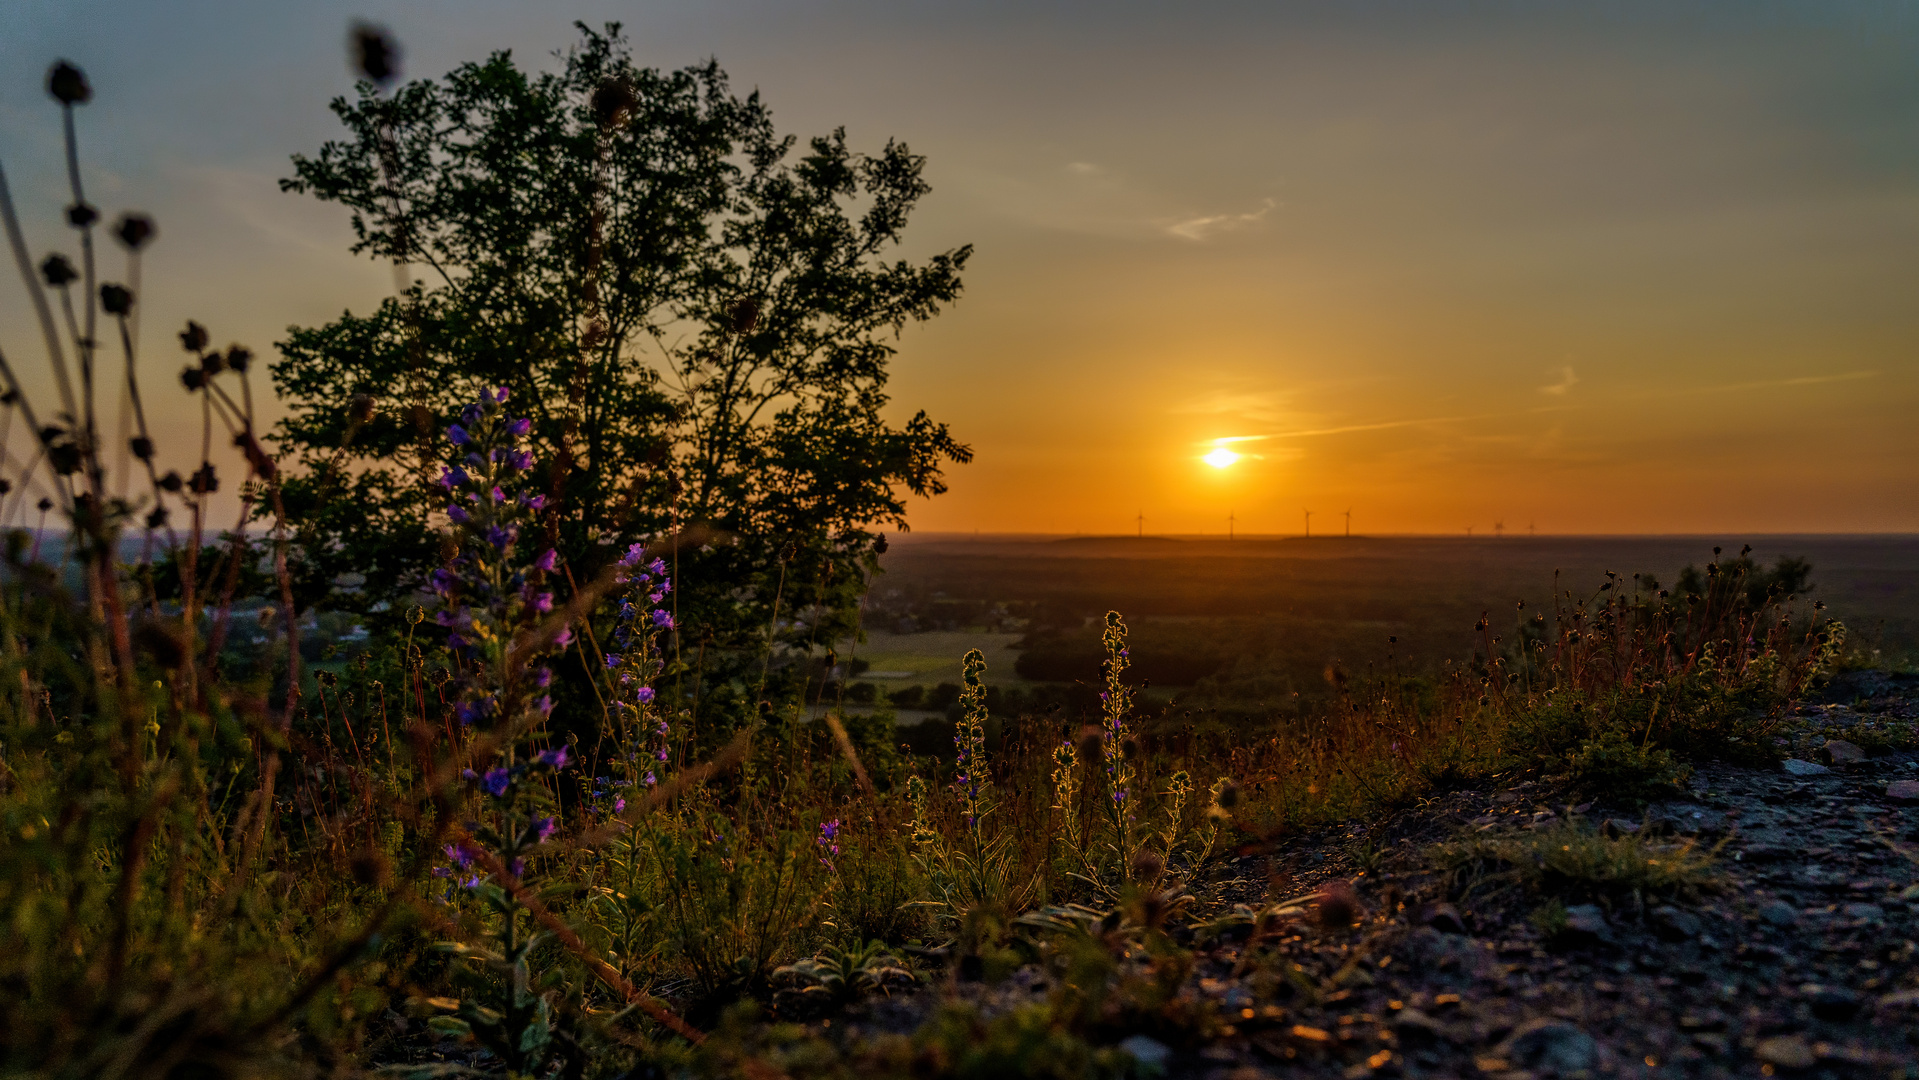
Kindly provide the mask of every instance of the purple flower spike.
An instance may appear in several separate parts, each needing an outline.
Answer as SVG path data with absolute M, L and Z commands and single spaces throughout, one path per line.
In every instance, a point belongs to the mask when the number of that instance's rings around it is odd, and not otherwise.
M 502 489 L 496 485 L 491 492 L 492 499 L 495 504 L 499 504 L 506 501 L 506 497 Z
M 526 504 L 528 508 L 537 511 L 542 510 L 546 504 L 546 496 L 542 495 L 535 495 L 527 499 Z
M 556 818 L 549 816 L 540 820 L 538 827 L 538 839 L 543 842 L 548 840 L 557 832 L 558 826 Z
M 535 595 L 532 602 L 535 610 L 541 613 L 549 613 L 553 607 L 553 594 L 549 592 L 544 592 Z
M 449 518 L 456 523 L 461 524 L 465 524 L 470 521 L 470 517 L 464 509 L 456 504 L 450 504 L 447 510 Z
M 671 614 L 664 610 L 655 610 L 652 614 L 652 621 L 657 629 L 670 629 L 674 626 Z
M 557 565 L 557 551 L 550 548 L 535 561 L 535 566 L 546 572 L 553 572 Z
M 537 758 L 538 763 L 557 769 L 566 768 L 568 760 L 568 749 L 565 745 L 557 748 L 540 753 Z
M 531 420 L 527 418 L 520 418 L 507 425 L 506 432 L 512 437 L 519 438 L 527 436 L 531 430 Z
M 614 810 L 616 813 L 623 812 L 626 807 L 626 801 L 622 798 L 617 798 L 614 805 Z
M 447 436 L 454 445 L 467 445 L 470 441 L 470 434 L 461 426 L 456 424 L 450 426 L 447 431 Z
M 637 692 L 637 698 L 641 704 L 647 704 L 652 702 L 656 693 L 651 687 L 641 686 Z
M 488 793 L 497 797 L 504 796 L 510 781 L 511 775 L 509 770 L 504 765 L 490 770 L 482 777 L 481 785 Z
M 509 399 L 509 388 L 502 386 L 497 389 L 492 398 L 496 403 L 503 404 Z

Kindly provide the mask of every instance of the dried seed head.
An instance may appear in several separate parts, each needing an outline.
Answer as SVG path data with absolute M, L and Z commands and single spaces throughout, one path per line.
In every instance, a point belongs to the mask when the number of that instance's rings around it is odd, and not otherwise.
M 225 363 L 227 368 L 238 373 L 246 372 L 252 359 L 252 354 L 250 350 L 238 344 L 232 344 L 228 347 L 225 357 Z
M 1223 809 L 1231 810 L 1238 804 L 1240 796 L 1240 789 L 1237 783 L 1230 781 L 1220 788 L 1216 803 Z
M 82 461 L 81 449 L 72 442 L 61 442 L 48 447 L 48 461 L 56 473 L 63 476 L 69 476 L 79 471 Z
M 1161 856 L 1151 850 L 1141 850 L 1134 858 L 1131 868 L 1134 882 L 1149 883 L 1155 881 L 1165 869 L 1165 863 Z
M 49 287 L 56 288 L 64 287 L 77 279 L 79 275 L 69 260 L 59 252 L 47 256 L 40 266 L 42 278 Z
M 0 405 L 10 406 L 18 402 L 20 398 L 19 394 L 15 389 L 10 388 L 0 394 Z
M 193 474 L 189 481 L 189 488 L 193 493 L 201 495 L 213 493 L 218 490 L 218 482 L 214 467 L 211 463 L 206 463 Z
M 70 226 L 77 228 L 85 228 L 96 222 L 100 216 L 98 210 L 89 204 L 77 203 L 66 208 L 66 216 Z
M 165 507 L 156 507 L 146 515 L 145 524 L 148 529 L 156 529 L 164 526 L 168 520 L 169 512 Z
M 38 510 L 43 514 L 49 511 L 53 508 L 54 504 L 50 498 L 42 497 L 36 504 Z
M 206 379 L 201 369 L 197 367 L 187 367 L 182 370 L 180 378 L 184 386 L 190 391 L 197 391 L 201 389 Z
M 873 545 L 873 550 L 876 555 L 883 555 L 887 553 L 889 547 L 887 539 L 884 533 L 880 533 L 876 538 Z
M 134 299 L 132 292 L 123 286 L 115 284 L 103 284 L 100 289 L 100 298 L 103 309 L 109 314 L 117 316 L 125 316 L 130 314 Z
M 0 496 L 3 496 L 12 490 L 12 482 L 4 477 L 0 477 Z
M 209 338 L 206 328 L 193 321 L 189 321 L 185 330 L 179 334 L 179 338 L 185 351 L 197 354 L 206 348 Z
M 1090 727 L 1082 731 L 1078 746 L 1080 759 L 1091 764 L 1097 764 L 1105 759 L 1103 736 L 1097 727 Z
M 153 456 L 154 446 L 150 438 L 143 436 L 136 436 L 130 440 L 130 449 L 133 456 L 142 461 L 150 460 Z
M 349 421 L 355 424 L 364 424 L 371 420 L 374 414 L 375 400 L 370 394 L 358 393 L 351 397 L 349 408 Z
M 114 229 L 114 234 L 125 247 L 132 251 L 139 251 L 157 235 L 157 229 L 152 219 L 148 215 L 137 213 L 126 213 L 121 216 Z
M 226 370 L 226 364 L 224 355 L 217 351 L 206 353 L 201 358 L 201 370 L 208 376 L 216 375 Z
M 1140 747 L 1137 738 L 1129 734 L 1121 740 L 1120 749 L 1122 756 L 1128 760 L 1134 760 L 1138 758 L 1140 751 Z
M 159 488 L 171 493 L 179 493 L 183 487 L 183 481 L 178 472 L 171 470 L 159 479 Z
M 1349 881 L 1334 880 L 1326 883 L 1321 889 L 1317 898 L 1317 913 L 1320 924 L 1327 929 L 1343 929 L 1349 927 L 1358 919 L 1361 910 L 1358 894 Z
M 605 78 L 591 95 L 590 106 L 597 122 L 604 131 L 624 126 L 638 102 L 637 92 L 630 79 L 623 76 Z
M 401 50 L 397 42 L 384 27 L 365 22 L 355 22 L 349 32 L 349 53 L 354 72 L 383 89 L 399 77 Z
M 46 84 L 47 90 L 52 97 L 64 106 L 88 103 L 92 96 L 92 90 L 86 77 L 81 69 L 62 59 L 49 69 Z

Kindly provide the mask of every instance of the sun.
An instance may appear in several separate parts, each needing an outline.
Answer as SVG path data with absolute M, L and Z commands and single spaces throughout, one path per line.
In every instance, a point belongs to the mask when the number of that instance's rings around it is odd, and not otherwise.
M 1216 468 L 1223 469 L 1240 460 L 1240 455 L 1222 446 L 1215 449 L 1203 456 L 1202 460 Z

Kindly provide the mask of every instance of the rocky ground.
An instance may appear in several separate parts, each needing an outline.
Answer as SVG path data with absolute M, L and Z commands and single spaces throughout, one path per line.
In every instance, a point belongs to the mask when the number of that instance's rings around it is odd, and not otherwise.
M 1770 1076 L 1919 1078 L 1919 752 L 1906 748 L 1919 707 L 1919 680 L 1868 673 L 1841 678 L 1818 703 L 1801 707 L 1782 768 L 1759 770 L 1706 765 L 1694 776 L 1688 799 L 1635 807 L 1569 801 L 1539 784 L 1446 794 L 1383 823 L 1290 840 L 1276 850 L 1240 857 L 1226 886 L 1255 898 L 1288 895 L 1346 879 L 1355 882 L 1358 916 L 1351 928 L 1326 929 L 1309 907 L 1256 933 L 1192 938 L 1198 963 L 1178 994 L 1210 1021 L 1186 1030 L 1136 1031 L 1121 1043 L 1150 1074 L 1246 1079 L 1256 1077 Z M 1568 897 L 1554 918 L 1539 913 L 1556 898 L 1514 886 L 1462 891 L 1434 862 L 1434 844 L 1587 822 L 1605 835 L 1641 837 L 1668 851 L 1712 852 L 1709 887 L 1695 894 L 1638 902 L 1631 896 Z M 873 1001 L 811 1026 L 844 1045 L 878 1029 L 910 1029 L 940 1000 L 967 999 L 990 1012 L 1046 998 L 1046 972 L 1033 965 L 996 984 L 945 978 L 928 992 Z

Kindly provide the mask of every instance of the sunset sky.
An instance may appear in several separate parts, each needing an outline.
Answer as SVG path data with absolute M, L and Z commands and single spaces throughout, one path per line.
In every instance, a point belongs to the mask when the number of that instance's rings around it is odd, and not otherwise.
M 97 204 L 151 210 L 162 230 L 147 267 L 145 346 L 156 376 L 174 367 L 170 332 L 190 315 L 265 352 L 287 327 L 373 307 L 392 286 L 389 268 L 352 257 L 345 212 L 277 191 L 289 159 L 336 133 L 327 100 L 350 89 L 343 33 L 356 16 L 386 23 L 407 47 L 407 74 L 430 77 L 501 47 L 539 65 L 574 39 L 571 20 L 622 20 L 642 63 L 673 67 L 716 56 L 741 90 L 760 88 L 783 128 L 805 136 L 844 124 L 855 146 L 876 150 L 892 135 L 928 157 L 930 184 L 909 255 L 976 244 L 963 298 L 947 315 L 904 334 L 892 390 L 902 415 L 924 406 L 977 450 L 944 497 L 913 508 L 915 529 L 1122 533 L 1224 533 L 1296 533 L 1308 508 L 1316 528 L 1367 532 L 1508 533 L 1919 531 L 1919 4 L 1713 3 L 960 4 L 709 0 L 698 4 L 443 2 L 102 3 L 0 0 L 0 153 L 37 251 L 62 242 L 58 112 L 40 88 L 49 61 L 65 56 L 87 69 L 97 93 L 81 128 Z M 41 354 L 10 266 L 0 284 L 0 345 L 19 367 Z M 1220 446 L 1242 456 L 1223 469 L 1201 459 Z

